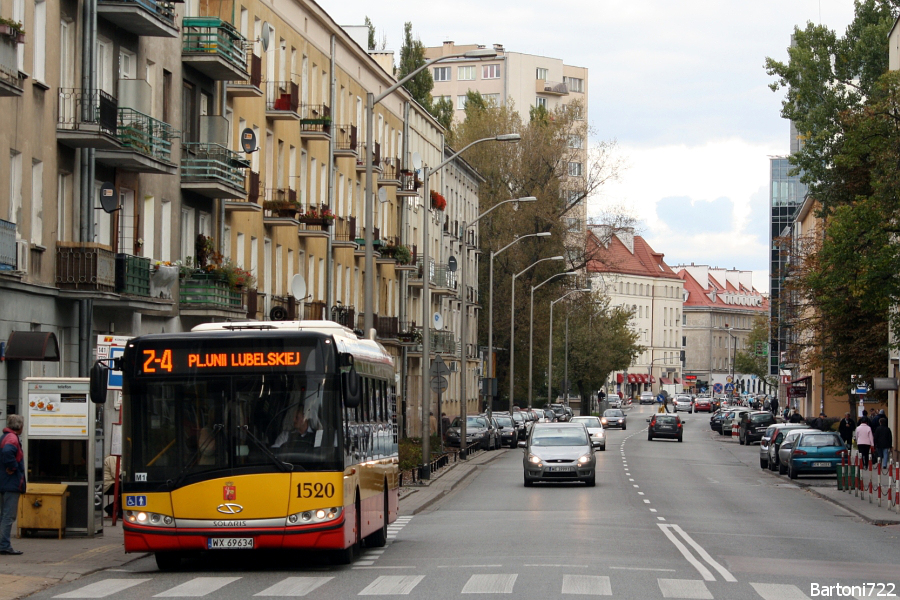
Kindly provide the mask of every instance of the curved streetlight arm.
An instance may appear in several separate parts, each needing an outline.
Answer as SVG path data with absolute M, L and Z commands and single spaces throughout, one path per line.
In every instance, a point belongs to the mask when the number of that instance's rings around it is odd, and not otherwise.
M 563 260 L 566 258 L 563 256 L 556 256 L 552 257 L 548 257 L 540 259 L 536 261 L 518 273 L 513 275 L 513 283 L 517 277 L 523 274 L 529 270 L 533 267 L 542 262 L 550 260 Z
M 384 92 L 378 96 L 374 97 L 374 103 L 378 103 L 428 67 L 436 63 L 456 58 L 492 59 L 497 56 L 496 52 L 491 51 L 480 54 L 474 51 L 465 52 L 441 56 L 426 62 L 390 87 Z
M 492 257 L 495 257 L 516 243 L 527 238 L 532 237 L 547 237 L 551 236 L 551 232 L 541 232 L 539 233 L 529 234 L 517 237 L 511 242 L 496 252 L 492 252 Z
M 479 220 L 487 215 L 500 206 L 512 202 L 518 203 L 519 202 L 533 202 L 537 200 L 537 198 L 533 196 L 527 196 L 529 197 L 524 197 L 505 200 L 498 203 L 486 211 L 482 212 L 473 222 L 466 224 L 466 229 L 473 227 Z M 540 234 L 532 234 L 536 236 Z
M 530 333 L 529 350 L 529 372 L 528 379 L 529 383 L 528 400 L 528 407 L 532 408 L 533 376 L 533 337 L 534 331 L 533 327 L 534 315 L 534 291 L 547 283 L 559 277 L 576 275 L 576 272 L 565 272 L 553 275 L 536 286 L 531 286 L 530 311 L 530 322 L 529 329 Z
M 581 289 L 571 290 L 556 300 L 551 301 L 550 306 L 550 322 L 549 343 L 548 366 L 548 403 L 552 402 L 552 362 L 553 340 L 553 308 L 555 304 L 561 301 L 571 294 L 578 292 L 590 292 L 591 288 L 583 288 Z
M 535 286 L 532 286 L 532 293 L 540 287 L 558 277 L 569 276 L 573 276 L 579 273 L 572 271 L 567 272 L 558 273 L 550 277 L 541 283 Z M 571 290 L 574 291 L 582 291 L 580 290 Z
M 457 158 L 461 154 L 474 145 L 488 141 L 518 142 L 521 137 L 517 134 L 502 134 L 476 140 L 470 143 L 457 152 L 450 156 L 433 168 L 426 167 L 426 173 L 434 173 Z

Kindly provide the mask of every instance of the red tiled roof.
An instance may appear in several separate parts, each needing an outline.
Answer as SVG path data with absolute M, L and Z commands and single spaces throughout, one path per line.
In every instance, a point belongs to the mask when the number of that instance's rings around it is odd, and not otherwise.
M 663 261 L 664 254 L 655 252 L 642 237 L 635 235 L 633 239 L 634 253 L 630 252 L 617 236 L 612 235 L 608 248 L 604 248 L 594 233 L 588 231 L 588 251 L 598 249 L 599 259 L 590 259 L 587 264 L 587 271 L 591 273 L 616 273 L 661 278 L 677 279 L 678 275 Z
M 767 298 L 755 290 L 747 291 L 742 285 L 740 291 L 747 295 L 755 296 L 762 298 L 762 304 L 758 306 L 735 304 L 726 304 L 721 297 L 724 293 L 739 293 L 731 283 L 724 287 L 710 275 L 709 277 L 710 287 L 705 290 L 687 270 L 683 269 L 677 274 L 684 282 L 684 287 L 687 297 L 684 303 L 684 308 L 697 307 L 713 307 L 749 310 L 760 313 L 767 313 L 769 309 L 769 302 Z M 715 289 L 716 291 L 715 301 L 710 298 L 710 293 Z

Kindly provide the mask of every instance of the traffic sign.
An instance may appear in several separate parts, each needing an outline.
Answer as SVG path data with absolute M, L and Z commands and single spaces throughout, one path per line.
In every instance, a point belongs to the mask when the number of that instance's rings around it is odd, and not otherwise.
M 723 390 L 723 387 L 721 383 L 715 383 L 713 386 L 713 392 L 716 394 L 721 394 Z
M 431 378 L 431 390 L 434 392 L 441 393 L 447 390 L 449 384 L 447 378 L 443 376 L 436 376 Z
M 449 368 L 443 360 L 442 357 L 438 356 L 433 360 L 430 368 L 429 373 L 432 377 L 437 377 L 439 376 L 444 377 L 449 376 L 450 372 Z
M 726 392 L 732 392 L 734 389 L 734 384 L 729 382 L 725 384 L 724 388 Z

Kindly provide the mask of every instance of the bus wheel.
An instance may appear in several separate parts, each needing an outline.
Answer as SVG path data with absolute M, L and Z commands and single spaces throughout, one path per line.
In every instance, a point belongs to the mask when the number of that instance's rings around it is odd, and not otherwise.
M 384 511 L 383 524 L 381 528 L 375 532 L 369 535 L 366 539 L 366 547 L 372 548 L 377 547 L 382 547 L 386 546 L 389 516 L 388 512 L 389 508 L 387 488 L 386 482 L 385 482 L 384 505 Z
M 177 552 L 155 552 L 155 559 L 159 570 L 164 572 L 177 571 L 180 569 L 182 560 L 181 554 Z
M 333 558 L 333 563 L 341 565 L 346 565 L 351 564 L 356 553 L 360 546 L 361 520 L 361 509 L 360 505 L 359 492 L 357 491 L 355 506 L 355 542 L 345 549 L 335 551 Z

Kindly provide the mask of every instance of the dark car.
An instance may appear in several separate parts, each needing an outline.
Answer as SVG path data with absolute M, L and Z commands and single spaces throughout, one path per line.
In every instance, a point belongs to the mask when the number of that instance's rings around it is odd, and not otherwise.
M 527 442 L 520 442 L 519 446 L 525 448 L 523 460 L 524 472 L 524 485 L 529 488 L 536 481 L 582 481 L 590 487 L 595 486 L 596 460 L 593 447 L 586 427 L 581 423 L 540 423 L 535 425 Z
M 620 409 L 607 409 L 602 415 L 601 422 L 605 428 L 610 428 L 615 427 L 623 430 L 627 430 L 627 419 L 625 413 Z
M 785 436 L 789 431 L 799 429 L 810 429 L 806 424 L 791 424 L 778 424 L 778 425 L 771 435 L 767 450 L 767 467 L 770 471 L 774 471 L 778 470 L 779 464 L 779 450 Z
M 552 410 L 555 415 L 558 422 L 567 422 L 569 419 L 569 414 L 564 405 L 560 404 L 551 404 L 549 408 Z
M 466 445 L 476 444 L 481 448 L 488 450 L 492 450 L 499 446 L 499 442 L 495 439 L 495 429 L 492 425 L 488 423 L 487 417 L 482 415 L 469 415 L 466 419 Z M 460 426 L 461 422 L 460 417 L 456 417 L 451 424 L 447 432 L 447 444 L 450 446 L 460 446 Z
M 755 411 L 748 413 L 743 413 L 740 415 L 739 430 L 739 441 L 740 445 L 748 445 L 756 441 L 761 440 L 769 426 L 775 424 L 775 418 L 770 411 Z
M 722 429 L 722 422 L 724 418 L 724 411 L 720 409 L 716 410 L 710 418 L 710 426 L 712 430 L 720 433 L 721 435 Z
M 511 415 L 517 427 L 518 440 L 526 440 L 527 434 L 530 430 L 532 421 L 528 419 L 527 415 L 531 414 L 520 411 L 515 411 Z
M 518 428 L 512 416 L 508 414 L 500 414 L 494 413 L 493 417 L 500 434 L 501 445 L 507 446 L 511 448 L 515 448 L 518 441 Z
M 683 441 L 683 424 L 680 418 L 677 414 L 664 414 L 660 413 L 651 417 L 648 429 L 648 440 L 652 441 L 656 438 L 664 438 L 677 439 L 678 443 Z

